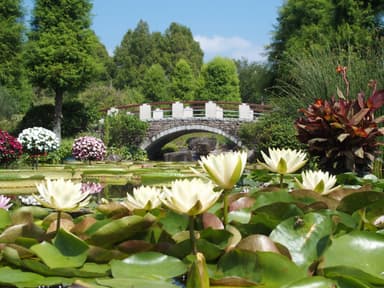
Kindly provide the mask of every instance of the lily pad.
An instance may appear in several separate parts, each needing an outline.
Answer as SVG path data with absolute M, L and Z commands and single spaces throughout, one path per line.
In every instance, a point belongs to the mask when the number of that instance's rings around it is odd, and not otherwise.
M 83 241 L 72 234 L 62 229 L 60 229 L 56 237 L 53 245 L 45 241 L 39 244 L 34 245 L 30 248 L 46 265 L 52 269 L 59 268 L 70 268 L 79 267 L 83 265 L 87 257 L 88 245 Z
M 282 222 L 274 229 L 270 235 L 270 238 L 274 241 L 283 245 L 288 249 L 294 262 L 301 267 L 307 268 L 313 263 L 317 261 L 321 255 L 324 249 L 323 245 L 327 240 L 328 236 L 332 233 L 333 224 L 329 216 L 316 213 L 309 213 L 301 217 L 292 217 Z
M 110 264 L 113 277 L 116 278 L 133 278 L 165 280 L 184 274 L 187 270 L 186 266 L 180 259 L 156 252 L 144 252 L 135 254 L 121 261 L 119 260 L 112 260 Z M 158 286 L 150 286 L 154 288 Z
M 370 283 L 378 285 L 384 285 L 384 277 L 383 273 L 384 269 L 384 262 L 381 260 L 384 259 L 384 236 L 370 231 L 354 231 L 350 233 L 339 237 L 333 240 L 331 245 L 323 255 L 323 262 L 319 264 L 319 269 L 323 269 L 325 274 L 336 275 L 349 275 Z
M 104 247 L 109 247 L 115 244 L 129 239 L 136 234 L 145 230 L 152 225 L 152 220 L 136 215 L 128 216 L 110 222 L 104 225 L 94 232 L 90 237 L 89 242 L 92 244 L 98 245 Z
M 212 278 L 216 281 L 220 282 L 220 279 L 227 279 L 232 282 L 235 279 L 241 278 L 250 283 L 261 285 L 266 288 L 281 288 L 301 279 L 306 277 L 306 271 L 296 265 L 286 257 L 272 252 L 255 252 L 235 249 L 224 255 L 218 262 L 217 269 Z

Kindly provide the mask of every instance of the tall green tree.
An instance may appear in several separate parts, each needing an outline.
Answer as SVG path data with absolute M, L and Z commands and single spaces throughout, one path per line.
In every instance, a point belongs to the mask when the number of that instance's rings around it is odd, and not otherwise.
M 143 77 L 146 71 L 152 63 L 151 59 L 152 47 L 152 42 L 148 24 L 141 19 L 134 30 L 130 30 L 125 34 L 121 43 L 115 50 L 114 60 L 116 67 L 116 74 L 114 84 L 116 88 L 122 89 L 126 87 L 137 87 L 141 85 Z
M 177 63 L 175 68 L 170 76 L 170 84 L 169 89 L 170 97 L 173 99 L 171 100 L 182 101 L 194 100 L 194 94 L 196 90 L 196 81 L 191 68 L 186 60 L 180 59 Z
M 212 60 L 203 66 L 201 76 L 202 74 L 202 81 L 203 83 L 200 92 L 196 96 L 196 100 L 217 101 L 228 101 L 241 102 L 239 84 L 239 80 L 236 68 L 234 61 L 228 58 L 217 57 Z
M 0 2 L 0 52 L 0 85 L 10 88 L 20 86 L 22 71 L 22 59 L 21 54 L 23 46 L 22 40 L 24 29 L 22 18 L 23 16 L 21 4 L 21 0 L 4 0 Z
M 369 50 L 375 47 L 377 42 L 383 34 L 382 20 L 383 6 L 382 1 L 345 0 L 287 0 L 280 9 L 278 19 L 278 23 L 274 32 L 273 40 L 269 48 L 269 59 L 273 66 L 274 71 L 280 76 L 285 76 L 289 77 L 289 67 L 284 66 L 286 60 L 291 57 L 308 50 L 341 49 L 350 49 L 361 52 Z
M 175 68 L 180 59 L 184 59 L 191 68 L 195 77 L 199 75 L 203 61 L 203 53 L 198 43 L 193 38 L 191 31 L 186 27 L 176 23 L 171 24 L 164 34 L 160 32 L 150 32 L 149 25 L 141 19 L 134 30 L 128 30 L 119 46 L 115 49 L 114 61 L 116 68 L 116 72 L 114 82 L 114 86 L 120 90 L 126 87 L 133 88 L 139 88 L 143 83 L 143 78 L 148 69 L 155 63 L 160 64 L 164 70 L 166 76 L 169 77 Z
M 204 55 L 199 43 L 193 39 L 193 35 L 191 31 L 188 27 L 181 25 L 177 23 L 171 23 L 169 27 L 166 30 L 164 35 L 167 55 L 165 57 L 170 60 L 169 65 L 165 68 L 168 73 L 173 70 L 180 59 L 185 59 L 190 66 L 195 76 L 199 75 L 203 64 L 203 57 Z
M 0 84 L 3 94 L 6 89 L 8 96 L 13 98 L 6 103 L 13 103 L 12 112 L 22 112 L 26 110 L 30 104 L 31 90 L 26 80 L 25 69 L 23 63 L 23 56 L 22 56 L 24 45 L 23 41 L 25 30 L 23 18 L 23 8 L 21 4 L 21 0 L 1 0 L 0 3 Z M 7 115 L 10 115 L 11 110 L 8 111 Z M 9 109 L 11 108 L 8 104 Z
M 270 86 L 272 78 L 271 73 L 269 69 L 266 64 L 261 64 L 254 62 L 250 62 L 244 58 L 240 60 L 236 60 L 235 62 L 237 69 L 239 80 L 241 100 L 246 103 L 262 103 L 267 100 L 266 93 L 266 89 Z
M 147 71 L 144 76 L 144 80 L 142 86 L 143 95 L 145 96 L 146 100 L 151 102 L 164 101 L 170 100 L 167 93 L 168 81 L 165 75 L 164 70 L 160 64 L 153 64 Z
M 28 36 L 28 42 L 26 52 L 26 59 L 30 74 L 30 78 L 33 84 L 42 88 L 48 88 L 54 91 L 55 99 L 54 131 L 60 139 L 61 137 L 61 128 L 63 99 L 65 92 L 78 91 L 84 87 L 93 79 L 96 73 L 100 71 L 101 65 L 97 60 L 96 53 L 98 40 L 93 32 L 90 28 L 91 22 L 90 17 L 90 13 L 92 6 L 89 0 L 36 0 L 32 15 L 31 31 Z

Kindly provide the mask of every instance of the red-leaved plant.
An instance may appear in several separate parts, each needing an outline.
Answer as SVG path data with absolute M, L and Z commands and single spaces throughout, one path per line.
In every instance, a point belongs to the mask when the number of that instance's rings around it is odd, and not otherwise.
M 11 162 L 15 161 L 22 153 L 22 146 L 20 142 L 14 137 L 7 132 L 5 131 L 0 130 L 0 165 L 8 166 Z
M 326 100 L 318 99 L 306 109 L 301 109 L 303 116 L 299 118 L 295 121 L 295 126 L 298 132 L 298 138 L 300 142 L 308 145 L 308 151 L 311 156 L 317 156 L 319 159 L 319 168 L 334 174 L 346 172 L 355 172 L 359 175 L 370 172 L 374 158 L 378 151 L 379 142 L 378 137 L 384 135 L 384 128 L 380 128 L 379 124 L 384 122 L 384 116 L 376 118 L 374 114 L 384 103 L 384 90 L 376 91 L 376 81 L 371 81 L 370 85 L 372 92 L 368 99 L 363 92 L 359 92 L 356 99 L 349 99 L 349 83 L 346 74 L 346 67 L 338 66 L 336 71 L 341 74 L 346 85 L 346 98 L 340 90 L 337 91 L 338 98 L 333 96 L 330 100 Z

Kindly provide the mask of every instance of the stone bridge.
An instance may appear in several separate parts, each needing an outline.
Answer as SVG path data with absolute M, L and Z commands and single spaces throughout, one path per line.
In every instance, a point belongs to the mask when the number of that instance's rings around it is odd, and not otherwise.
M 262 104 L 251 104 L 227 102 L 195 101 L 187 102 L 163 102 L 149 103 L 138 105 L 130 105 L 118 107 L 119 110 L 127 110 L 128 113 L 138 114 L 141 120 L 149 123 L 146 137 L 139 147 L 147 151 L 149 159 L 157 159 L 161 153 L 161 149 L 164 145 L 177 138 L 183 135 L 195 132 L 208 132 L 224 136 L 237 146 L 242 148 L 242 144 L 238 136 L 239 127 L 242 123 L 255 121 L 263 113 L 270 111 L 270 107 Z

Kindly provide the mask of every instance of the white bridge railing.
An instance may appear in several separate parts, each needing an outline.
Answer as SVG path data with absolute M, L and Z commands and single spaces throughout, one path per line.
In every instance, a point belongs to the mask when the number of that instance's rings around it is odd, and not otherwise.
M 124 109 L 128 113 L 138 115 L 141 121 L 149 121 L 167 119 L 181 119 L 202 118 L 215 120 L 234 119 L 245 121 L 252 121 L 265 112 L 270 111 L 270 107 L 265 105 L 241 103 L 226 102 L 198 101 L 191 101 L 187 102 L 161 102 L 147 103 L 139 105 L 136 104 L 110 108 L 107 113 L 110 114 Z

